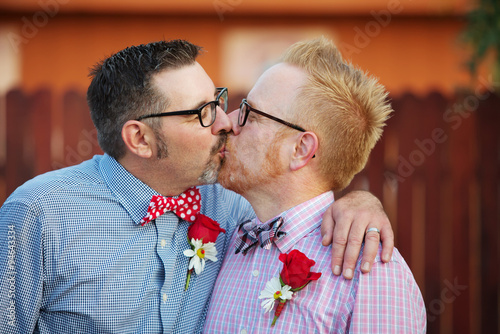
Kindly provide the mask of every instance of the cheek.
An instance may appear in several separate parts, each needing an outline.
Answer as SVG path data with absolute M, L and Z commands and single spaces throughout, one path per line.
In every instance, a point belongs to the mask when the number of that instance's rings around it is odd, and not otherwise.
M 249 131 L 245 133 L 238 136 L 238 145 L 243 147 L 250 151 L 255 153 L 268 146 L 273 136 L 273 134 L 264 131 L 260 129 L 255 129 L 252 127 Z
M 185 136 L 181 141 L 181 145 L 179 145 L 180 151 L 181 154 L 189 152 L 196 153 L 200 154 L 199 158 L 204 158 L 209 155 L 212 149 L 216 143 L 216 139 L 211 135 L 209 136 Z
M 249 164 L 253 164 L 259 159 L 259 155 L 262 153 L 259 148 L 258 143 L 252 140 L 239 140 L 234 142 L 232 146 L 232 153 L 236 160 L 242 162 L 246 165 Z

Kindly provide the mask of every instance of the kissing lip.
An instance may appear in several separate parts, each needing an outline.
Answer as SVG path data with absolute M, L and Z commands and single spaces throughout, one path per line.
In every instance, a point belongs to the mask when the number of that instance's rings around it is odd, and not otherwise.
M 219 151 L 219 155 L 220 154 L 222 158 L 224 158 L 227 151 L 226 150 L 226 146 L 224 143 Z

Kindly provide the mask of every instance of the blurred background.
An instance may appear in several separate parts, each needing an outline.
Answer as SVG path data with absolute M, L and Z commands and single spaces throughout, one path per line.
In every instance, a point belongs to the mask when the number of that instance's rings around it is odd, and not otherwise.
M 202 0 L 178 1 L 156 0 L 0 0 L 0 204 L 22 183 L 38 174 L 78 163 L 100 153 L 85 99 L 89 68 L 98 61 L 128 46 L 160 40 L 182 38 L 204 47 L 205 52 L 199 60 L 216 85 L 229 87 L 231 107 L 236 108 L 261 73 L 277 60 L 282 51 L 294 42 L 323 35 L 333 40 L 346 58 L 380 79 L 390 92 L 395 114 L 389 121 L 383 138 L 374 149 L 367 168 L 357 176 L 349 188 L 369 190 L 381 199 L 393 225 L 396 236 L 396 244 L 411 268 L 423 294 L 427 309 L 429 333 L 498 333 L 500 328 L 499 287 L 498 280 L 500 227 L 500 100 L 500 5 L 498 0 L 357 0 L 274 0 Z

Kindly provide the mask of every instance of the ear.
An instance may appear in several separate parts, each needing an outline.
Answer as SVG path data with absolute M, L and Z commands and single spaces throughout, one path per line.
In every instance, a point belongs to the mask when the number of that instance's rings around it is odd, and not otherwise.
M 312 159 L 314 156 L 319 144 L 318 138 L 315 133 L 308 131 L 303 133 L 302 133 L 295 143 L 295 149 L 293 153 L 292 158 L 290 162 L 290 169 L 293 171 L 297 170 L 306 166 L 310 159 Z
M 123 125 L 122 130 L 122 138 L 128 150 L 132 153 L 142 158 L 151 158 L 153 155 L 153 145 L 155 138 L 154 134 L 151 128 L 145 124 L 141 122 L 133 120 L 129 120 Z

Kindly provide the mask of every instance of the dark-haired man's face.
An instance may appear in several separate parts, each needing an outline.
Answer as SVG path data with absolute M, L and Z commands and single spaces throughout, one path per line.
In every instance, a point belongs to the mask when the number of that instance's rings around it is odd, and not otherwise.
M 161 159 L 168 177 L 188 187 L 206 183 L 214 183 L 217 179 L 224 153 L 224 146 L 227 132 L 232 128 L 229 118 L 219 107 L 215 123 L 209 127 L 202 127 L 197 115 L 179 115 L 162 117 L 161 138 L 157 138 L 156 148 L 167 148 L 168 153 L 167 157 Z M 177 69 L 164 71 L 156 75 L 153 79 L 158 89 L 165 95 L 169 102 L 168 107 L 164 112 L 196 109 L 206 103 L 216 99 L 216 88 L 211 80 L 199 63 Z

